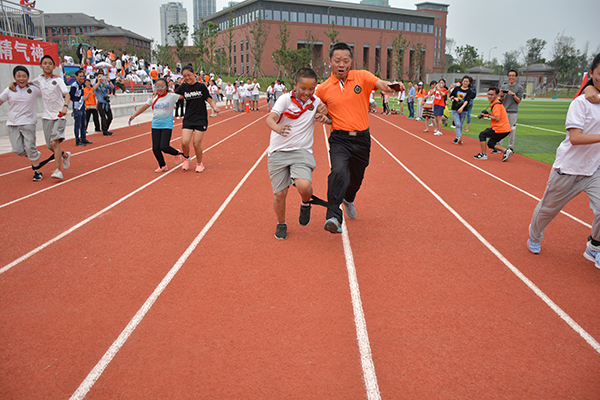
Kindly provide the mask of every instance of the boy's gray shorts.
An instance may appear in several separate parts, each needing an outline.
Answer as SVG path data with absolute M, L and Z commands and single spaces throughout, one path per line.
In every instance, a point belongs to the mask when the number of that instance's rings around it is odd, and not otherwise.
M 312 182 L 312 172 L 316 167 L 314 155 L 303 149 L 289 151 L 274 151 L 268 158 L 268 168 L 274 195 L 283 190 L 293 183 L 293 179 L 305 179 Z
M 62 119 L 52 120 L 43 119 L 43 128 L 46 144 L 49 149 L 52 149 L 52 142 L 58 139 L 59 143 L 65 140 L 65 133 L 66 119 Z
M 41 155 L 36 146 L 36 124 L 27 124 L 29 125 L 11 126 L 7 126 L 8 134 L 13 153 L 14 153 L 21 157 L 26 156 L 33 162 L 38 161 Z

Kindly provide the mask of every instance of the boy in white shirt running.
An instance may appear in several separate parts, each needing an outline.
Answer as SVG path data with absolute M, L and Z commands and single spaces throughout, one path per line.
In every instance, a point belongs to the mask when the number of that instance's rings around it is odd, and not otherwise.
M 280 240 L 285 240 L 287 236 L 287 225 L 285 219 L 287 194 L 290 183 L 295 185 L 302 199 L 299 222 L 303 227 L 309 223 L 311 206 L 309 202 L 313 193 L 312 186 L 312 172 L 316 166 L 312 150 L 315 121 L 326 123 L 332 123 L 326 115 L 326 107 L 314 94 L 317 83 L 317 75 L 311 68 L 302 68 L 296 74 L 295 90 L 280 97 L 267 118 L 266 122 L 271 131 L 270 145 L 268 149 L 268 167 L 274 195 L 273 205 L 278 222 L 275 233 L 275 237 Z
M 535 208 L 529 230 L 528 248 L 532 253 L 537 254 L 541 252 L 541 242 L 545 228 L 570 200 L 582 192 L 586 193 L 590 199 L 590 206 L 594 215 L 592 226 L 592 232 L 583 255 L 587 259 L 594 262 L 596 267 L 600 269 L 600 104 L 592 104 L 583 96 L 579 96 L 570 105 L 566 120 L 567 137 L 558 147 L 556 157 L 543 198 Z M 593 60 L 590 76 L 595 87 L 600 90 L 600 53 Z

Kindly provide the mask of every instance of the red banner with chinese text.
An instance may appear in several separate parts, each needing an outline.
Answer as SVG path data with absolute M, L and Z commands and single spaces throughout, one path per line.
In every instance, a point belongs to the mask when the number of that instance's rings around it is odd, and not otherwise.
M 60 63 L 57 44 L 40 41 L 31 40 L 17 37 L 0 35 L 0 63 L 18 64 L 27 65 L 39 65 L 41 58 L 45 55 L 51 55 L 57 65 Z

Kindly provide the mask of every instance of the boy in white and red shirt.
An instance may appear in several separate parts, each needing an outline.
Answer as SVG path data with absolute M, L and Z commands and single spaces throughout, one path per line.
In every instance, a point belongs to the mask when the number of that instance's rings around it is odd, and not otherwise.
M 314 93 L 317 83 L 317 75 L 311 68 L 302 68 L 296 74 L 295 90 L 280 97 L 267 118 L 266 122 L 271 131 L 270 145 L 268 149 L 268 167 L 274 195 L 274 208 L 278 222 L 275 235 L 277 239 L 283 240 L 287 239 L 287 226 L 285 218 L 286 208 L 286 201 L 289 185 L 293 183 L 300 193 L 302 200 L 299 223 L 304 226 L 309 223 L 311 206 L 309 202 L 313 193 L 312 186 L 312 172 L 316 166 L 312 150 L 315 121 L 326 123 L 332 123 L 326 115 L 326 109 L 319 98 L 315 97 Z

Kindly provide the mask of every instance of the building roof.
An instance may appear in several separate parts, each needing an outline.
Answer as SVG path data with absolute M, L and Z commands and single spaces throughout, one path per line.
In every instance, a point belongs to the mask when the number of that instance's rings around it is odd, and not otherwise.
M 99 29 L 93 32 L 84 34 L 81 36 L 92 37 L 118 37 L 123 36 L 145 41 L 150 42 L 154 41 L 129 30 L 107 24 L 102 19 L 98 20 L 95 18 L 82 13 L 44 13 L 44 21 L 45 27 L 64 27 L 78 26 L 82 27 L 89 26 L 96 27 Z
M 337 8 L 379 12 L 389 14 L 399 14 L 409 16 L 429 18 L 440 18 L 440 16 L 422 11 L 369 5 L 350 3 L 339 1 L 317 0 L 302 0 L 301 4 Z M 221 16 L 229 14 L 229 10 L 235 11 L 236 10 L 258 2 L 269 2 L 293 4 L 299 4 L 297 0 L 245 0 L 245 1 L 238 3 L 231 7 L 228 7 L 222 10 L 208 16 L 203 20 L 208 21 Z M 438 3 L 430 3 L 434 5 Z
M 492 70 L 494 69 L 487 68 L 483 66 L 476 66 L 478 67 L 474 67 L 467 69 L 466 73 L 479 74 L 491 74 L 496 71 Z
M 555 72 L 555 68 L 549 65 L 541 63 L 537 63 L 539 64 L 533 64 L 527 67 L 523 67 L 519 68 L 519 72 L 523 73 L 550 73 Z

